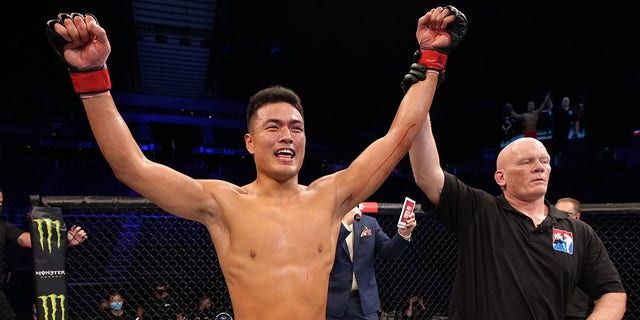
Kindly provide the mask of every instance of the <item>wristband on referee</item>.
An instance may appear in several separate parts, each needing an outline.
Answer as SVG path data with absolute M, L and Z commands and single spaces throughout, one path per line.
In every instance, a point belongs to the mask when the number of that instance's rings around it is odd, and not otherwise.
M 85 98 L 107 94 L 111 87 L 111 83 L 109 73 L 106 65 L 105 65 L 97 69 L 85 70 L 75 70 L 71 69 L 69 72 L 75 91 L 79 94 L 81 98 Z

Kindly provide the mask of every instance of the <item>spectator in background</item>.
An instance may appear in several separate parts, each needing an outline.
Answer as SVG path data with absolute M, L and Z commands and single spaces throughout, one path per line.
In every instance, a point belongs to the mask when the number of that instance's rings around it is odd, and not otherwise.
M 513 117 L 509 116 L 503 116 L 502 119 L 501 127 L 503 134 L 503 136 L 502 141 L 505 142 L 509 141 L 515 134 L 513 128 L 513 124 L 515 120 Z
M 213 320 L 214 316 L 211 310 L 212 305 L 209 297 L 206 296 L 201 298 L 200 297 L 197 307 L 189 312 L 185 313 L 183 320 Z
M 555 157 L 555 164 L 559 166 L 564 150 L 565 152 L 568 144 L 570 130 L 574 131 L 576 127 L 576 122 L 578 119 L 576 110 L 572 107 L 569 96 L 563 96 L 560 107 L 554 108 L 552 101 L 553 119 L 553 123 L 551 145 L 550 150 L 551 155 Z
M 109 298 L 103 298 L 97 306 L 96 309 L 96 314 L 93 316 L 98 319 L 101 319 L 111 310 L 110 305 Z
M 501 145 L 505 144 L 515 136 L 516 132 L 515 128 L 518 121 L 511 115 L 511 111 L 513 108 L 510 102 L 507 102 L 502 108 L 499 115 L 500 119 L 500 124 L 502 132 Z
M 113 292 L 115 293 L 110 294 L 108 301 L 109 301 L 109 310 L 102 314 L 101 320 L 110 320 L 114 319 L 129 320 L 137 320 L 138 316 L 135 310 L 125 307 L 125 301 L 122 296 L 122 295 L 117 292 Z
M 178 318 L 182 313 L 173 297 L 169 292 L 169 286 L 164 283 L 158 283 L 154 288 L 154 293 L 149 300 L 144 303 L 141 309 L 142 316 L 144 320 L 173 320 Z
M 427 315 L 423 297 L 419 295 L 414 295 L 409 298 L 408 303 L 407 309 L 403 312 L 403 319 L 424 320 L 430 319 Z
M 0 215 L 0 281 L 0 320 L 12 320 L 16 319 L 16 313 L 9 301 L 7 296 L 4 291 L 4 287 L 7 277 L 6 273 L 7 261 L 7 254 L 6 256 L 7 245 L 17 245 L 26 248 L 31 248 L 32 246 L 30 233 L 22 230 L 6 221 L 4 215 Z M 67 244 L 70 246 L 75 246 L 85 241 L 88 237 L 85 231 L 81 227 L 73 225 L 67 232 Z M 0 188 L 0 214 L 2 214 L 3 193 Z M 28 304 L 26 307 L 28 313 Z
M 517 113 L 515 112 L 511 103 L 507 103 L 505 106 L 506 109 L 510 114 L 513 118 L 523 121 L 523 132 L 525 137 L 538 138 L 537 129 L 538 131 L 538 120 L 541 113 L 547 111 L 552 107 L 550 93 L 546 93 L 543 101 L 537 108 L 533 100 L 528 101 L 527 107 L 527 111 L 523 113 Z
M 570 300 L 565 313 L 565 320 L 585 320 L 589 313 L 590 303 L 591 299 L 580 287 L 576 287 L 573 295 Z M 555 206 L 557 209 L 567 213 L 570 218 L 581 219 L 581 203 L 576 199 L 568 197 L 557 199 Z
M 398 259 L 409 246 L 412 232 L 416 226 L 415 213 L 411 212 L 405 228 L 398 228 L 391 239 L 387 235 L 374 217 L 363 215 L 359 207 L 355 206 L 343 217 L 337 244 L 334 263 L 330 274 L 326 318 L 330 320 L 341 320 L 366 319 L 377 320 L 380 309 L 380 302 L 378 288 L 375 273 L 375 258 L 379 256 L 389 259 Z
M 577 139 L 585 137 L 586 132 L 585 131 L 586 121 L 585 106 L 584 102 L 580 102 L 577 106 L 576 111 L 576 120 L 574 121 L 573 130 L 570 131 L 569 135 L 569 139 Z

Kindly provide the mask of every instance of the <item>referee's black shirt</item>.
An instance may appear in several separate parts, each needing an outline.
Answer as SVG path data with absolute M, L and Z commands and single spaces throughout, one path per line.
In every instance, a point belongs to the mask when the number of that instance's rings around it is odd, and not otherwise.
M 535 226 L 532 219 L 516 210 L 505 200 L 504 195 L 494 196 L 482 190 L 469 187 L 450 173 L 445 173 L 445 181 L 439 204 L 431 213 L 458 235 L 459 258 L 456 277 L 449 307 L 450 319 L 497 320 L 524 320 L 531 319 L 546 320 L 563 319 L 567 303 L 578 283 L 594 300 L 609 292 L 624 292 L 619 275 L 608 255 L 605 247 L 592 228 L 582 220 L 572 219 L 545 200 L 550 212 L 540 226 Z M 423 208 L 433 207 L 428 203 L 424 203 Z

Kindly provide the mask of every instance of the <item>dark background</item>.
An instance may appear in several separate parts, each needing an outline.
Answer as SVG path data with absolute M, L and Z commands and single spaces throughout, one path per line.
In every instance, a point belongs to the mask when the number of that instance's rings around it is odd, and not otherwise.
M 529 98 L 540 102 L 549 89 L 556 105 L 564 95 L 586 104 L 588 139 L 585 152 L 599 153 L 622 146 L 638 146 L 631 132 L 640 127 L 640 118 L 635 115 L 639 92 L 638 54 L 635 43 L 638 28 L 631 13 L 623 7 L 572 1 L 488 1 L 460 1 L 452 4 L 465 13 L 470 21 L 468 36 L 449 56 L 446 79 L 437 92 L 431 113 L 443 163 L 471 163 L 482 161 L 487 149 L 498 148 L 501 136 L 499 114 L 504 103 L 511 100 L 517 111 L 523 111 Z M 218 0 L 210 73 L 216 80 L 214 99 L 230 99 L 245 102 L 252 93 L 268 85 L 281 84 L 293 88 L 302 98 L 306 114 L 308 142 L 327 146 L 326 160 L 332 162 L 349 161 L 373 140 L 384 134 L 392 119 L 402 95 L 399 84 L 411 62 L 411 55 L 417 46 L 414 33 L 417 19 L 433 6 L 450 4 L 424 1 L 288 1 Z M 48 1 L 35 5 L 21 1 L 4 26 L 5 83 L 0 90 L 0 124 L 12 127 L 17 136 L 21 128 L 35 125 L 43 118 L 60 117 L 87 126 L 82 108 L 71 87 L 65 66 L 53 55 L 44 35 L 45 22 L 61 12 L 92 12 L 106 29 L 113 48 L 108 62 L 115 90 L 127 87 L 124 74 L 137 67 L 131 62 L 135 39 L 130 1 Z M 244 148 L 242 137 L 237 135 L 238 149 Z

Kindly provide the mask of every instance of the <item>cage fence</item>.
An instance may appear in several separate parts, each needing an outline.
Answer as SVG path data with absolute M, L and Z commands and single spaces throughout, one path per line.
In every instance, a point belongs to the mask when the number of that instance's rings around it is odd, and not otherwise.
M 99 311 L 99 304 L 113 292 L 120 292 L 129 308 L 144 307 L 154 294 L 155 285 L 165 284 L 174 300 L 176 314 L 194 310 L 202 296 L 211 298 L 213 314 L 224 312 L 233 315 L 231 302 L 210 236 L 203 225 L 171 215 L 143 199 L 132 197 L 96 198 L 48 197 L 48 205 L 62 207 L 66 224 L 82 226 L 89 233 L 89 241 L 68 250 L 66 269 L 69 300 L 69 319 L 94 319 Z M 437 221 L 422 212 L 419 205 L 416 210 L 418 222 L 410 247 L 400 259 L 391 261 L 379 257 L 376 261 L 376 272 L 382 306 L 381 319 L 391 320 L 400 319 L 407 307 L 409 298 L 414 295 L 422 296 L 430 319 L 446 319 L 448 299 L 456 268 L 457 256 L 456 237 Z M 624 319 L 640 319 L 640 266 L 638 260 L 640 253 L 640 204 L 584 204 L 582 219 L 593 227 L 605 244 L 611 258 L 618 269 L 628 294 L 627 312 Z M 389 234 L 394 233 L 402 203 L 380 203 L 378 213 L 367 213 L 375 216 L 383 229 Z

